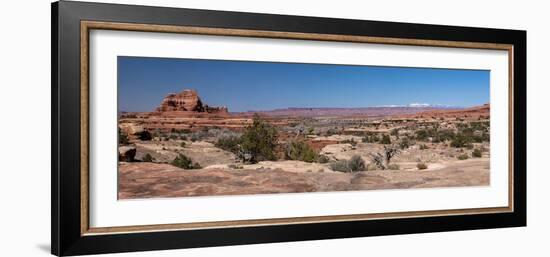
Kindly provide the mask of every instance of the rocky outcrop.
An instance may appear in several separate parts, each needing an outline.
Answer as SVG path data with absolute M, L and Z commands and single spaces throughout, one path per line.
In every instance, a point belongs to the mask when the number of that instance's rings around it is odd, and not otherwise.
M 178 115 L 185 116 L 196 114 L 212 114 L 227 115 L 228 111 L 226 107 L 212 107 L 207 105 L 202 102 L 196 90 L 191 89 L 187 89 L 177 93 L 171 93 L 164 97 L 159 107 L 157 107 L 155 111 L 163 116 L 171 116 L 173 115 L 180 116 Z
M 136 147 L 132 146 L 121 146 L 118 148 L 119 156 L 119 161 L 127 162 L 131 162 L 135 160 L 134 159 L 136 154 Z
M 121 123 L 119 126 L 121 130 L 129 136 L 136 136 L 136 137 L 145 131 L 143 127 L 139 125 L 132 123 Z

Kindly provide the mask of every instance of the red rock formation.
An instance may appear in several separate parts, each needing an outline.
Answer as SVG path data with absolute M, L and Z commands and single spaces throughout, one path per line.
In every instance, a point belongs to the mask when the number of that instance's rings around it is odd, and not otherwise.
M 191 89 L 187 89 L 177 93 L 171 93 L 166 96 L 161 103 L 159 107 L 154 111 L 162 116 L 190 116 L 204 114 L 214 114 L 223 116 L 228 115 L 228 109 L 225 107 L 211 107 L 203 103 L 195 90 Z

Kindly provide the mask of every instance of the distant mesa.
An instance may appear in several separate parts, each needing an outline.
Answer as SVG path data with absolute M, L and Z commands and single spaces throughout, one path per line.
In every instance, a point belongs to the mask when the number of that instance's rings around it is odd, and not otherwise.
M 198 94 L 196 90 L 190 89 L 186 89 L 178 93 L 171 93 L 164 97 L 161 103 L 155 110 L 155 115 L 166 116 L 173 116 L 177 117 L 182 116 L 186 116 L 205 115 L 210 114 L 214 115 L 225 116 L 229 115 L 227 107 L 215 107 L 209 106 L 203 103 Z

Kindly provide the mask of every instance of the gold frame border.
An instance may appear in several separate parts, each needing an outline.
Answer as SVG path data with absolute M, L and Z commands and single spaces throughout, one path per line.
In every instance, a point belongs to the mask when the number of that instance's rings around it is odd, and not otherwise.
M 514 212 L 514 196 L 513 141 L 513 45 L 509 44 L 413 39 L 361 36 L 273 31 L 217 28 L 145 24 L 90 21 L 82 20 L 80 24 L 80 106 L 81 110 L 80 117 L 81 132 L 80 169 L 81 180 L 80 189 L 81 214 L 80 225 L 81 236 L 104 234 L 131 233 L 182 230 L 279 225 L 371 220 L 380 219 L 403 218 L 438 216 L 483 214 Z M 504 50 L 508 51 L 509 81 L 509 159 L 508 207 L 501 207 L 438 210 L 345 215 L 318 216 L 264 219 L 202 222 L 111 227 L 89 227 L 89 220 L 89 63 L 89 33 L 91 29 L 173 33 L 207 35 L 252 37 L 309 40 L 343 42 L 370 43 L 383 44 L 462 48 Z

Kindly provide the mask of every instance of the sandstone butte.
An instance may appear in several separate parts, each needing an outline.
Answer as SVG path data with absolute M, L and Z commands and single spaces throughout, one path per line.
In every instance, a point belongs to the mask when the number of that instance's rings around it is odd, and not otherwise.
M 151 115 L 155 116 L 170 117 L 192 117 L 198 115 L 210 114 L 212 115 L 225 117 L 229 115 L 227 107 L 213 107 L 203 103 L 196 90 L 190 89 L 186 89 L 178 93 L 171 93 L 164 97 L 161 103 Z
M 129 138 L 134 138 L 135 130 L 139 131 L 143 130 L 150 131 L 160 130 L 166 132 L 175 129 L 184 129 L 197 130 L 207 127 L 218 127 L 240 129 L 248 125 L 252 121 L 248 118 L 231 115 L 226 106 L 218 107 L 210 106 L 204 103 L 199 96 L 196 90 L 190 89 L 186 89 L 178 93 L 171 93 L 165 96 L 159 105 L 151 112 L 125 112 L 121 113 L 119 121 L 119 128 L 128 134 Z

